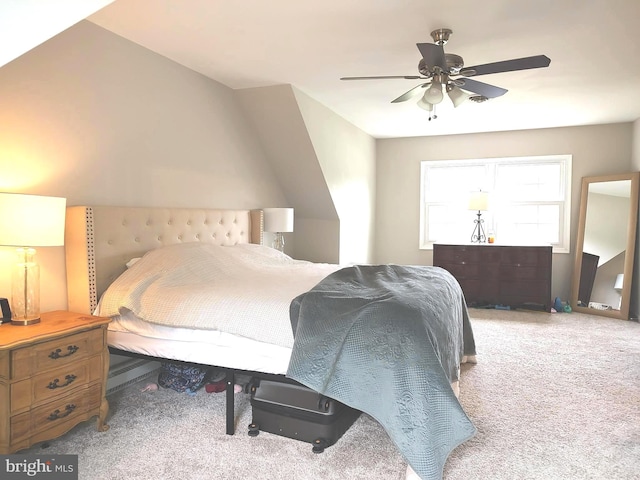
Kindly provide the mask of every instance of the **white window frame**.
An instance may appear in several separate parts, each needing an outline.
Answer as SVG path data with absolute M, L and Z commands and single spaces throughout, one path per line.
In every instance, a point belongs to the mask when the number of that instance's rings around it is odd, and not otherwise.
M 558 223 L 559 241 L 551 244 L 555 253 L 570 253 L 571 178 L 572 166 L 572 155 L 550 155 L 546 156 L 509 157 L 476 159 L 429 161 L 421 161 L 420 190 L 420 228 L 419 249 L 432 249 L 435 242 L 429 240 L 429 225 L 428 212 L 430 206 L 443 205 L 436 199 L 429 199 L 426 190 L 428 174 L 436 168 L 463 167 L 484 167 L 487 178 L 478 181 L 478 188 L 489 191 L 491 196 L 496 178 L 497 166 L 502 165 L 527 164 L 550 164 L 559 165 L 561 178 L 559 197 L 542 201 L 515 201 L 510 205 L 559 205 L 559 219 Z M 499 229 L 499 218 L 490 222 L 497 222 L 485 226 L 485 230 L 492 229 Z M 459 243 L 468 243 L 471 238 L 460 238 Z M 526 239 L 522 239 L 521 244 L 527 243 Z M 471 222 L 470 232 L 473 227 Z

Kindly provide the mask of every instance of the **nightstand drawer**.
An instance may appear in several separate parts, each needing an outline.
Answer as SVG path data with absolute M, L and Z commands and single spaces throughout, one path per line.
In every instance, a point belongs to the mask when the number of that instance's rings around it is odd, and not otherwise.
M 14 415 L 33 407 L 44 402 L 50 401 L 56 397 L 66 395 L 76 389 L 86 387 L 87 384 L 101 380 L 103 372 L 103 360 L 101 355 L 97 355 L 84 362 L 78 362 L 14 383 L 11 387 L 11 414 Z
M 15 416 L 11 418 L 11 444 L 31 437 L 35 437 L 41 432 L 55 428 L 60 429 L 62 434 L 67 424 L 72 425 L 77 424 L 74 420 L 92 410 L 99 409 L 101 401 L 101 385 L 95 385 L 88 388 L 81 389 L 72 394 L 61 398 L 57 400 L 43 405 L 32 410 Z
M 98 328 L 91 330 L 45 342 L 32 346 L 18 349 L 12 352 L 11 369 L 11 379 L 19 380 L 47 370 L 61 367 L 79 361 L 99 352 L 104 349 L 103 329 Z

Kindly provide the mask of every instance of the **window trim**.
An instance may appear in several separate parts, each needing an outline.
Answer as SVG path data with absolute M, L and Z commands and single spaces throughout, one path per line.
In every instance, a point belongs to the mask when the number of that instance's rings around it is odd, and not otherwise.
M 425 241 L 429 233 L 426 229 L 427 215 L 426 211 L 428 206 L 437 202 L 427 202 L 425 188 L 427 183 L 426 179 L 429 169 L 435 166 L 441 167 L 472 166 L 482 166 L 504 164 L 533 163 L 559 163 L 563 171 L 564 181 L 562 187 L 565 200 L 558 202 L 565 206 L 560 209 L 559 234 L 559 241 L 557 245 L 553 245 L 553 253 L 571 253 L 570 235 L 571 221 L 571 212 L 572 154 L 557 154 L 555 155 L 533 156 L 502 157 L 450 160 L 431 160 L 421 161 L 420 170 L 420 196 L 419 249 L 424 250 L 433 250 L 433 242 Z

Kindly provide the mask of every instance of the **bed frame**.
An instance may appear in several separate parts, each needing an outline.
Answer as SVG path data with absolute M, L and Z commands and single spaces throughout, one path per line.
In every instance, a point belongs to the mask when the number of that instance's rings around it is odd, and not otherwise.
M 99 298 L 106 289 L 125 269 L 128 261 L 158 247 L 188 242 L 201 242 L 224 246 L 245 243 L 263 244 L 264 218 L 262 210 L 235 210 L 145 207 L 83 206 L 67 207 L 66 218 L 65 243 L 68 299 L 68 309 L 75 312 L 90 314 L 94 312 Z M 234 386 L 236 373 L 248 374 L 258 378 L 278 378 L 281 382 L 284 376 L 217 367 L 226 372 L 226 433 L 232 435 L 235 429 Z M 110 348 L 112 353 L 163 361 L 167 360 Z

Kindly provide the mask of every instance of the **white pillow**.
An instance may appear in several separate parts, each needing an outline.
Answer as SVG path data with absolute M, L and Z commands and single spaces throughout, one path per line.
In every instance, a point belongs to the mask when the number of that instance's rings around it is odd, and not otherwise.
M 142 258 L 140 257 L 136 257 L 134 258 L 133 258 L 127 262 L 126 263 L 126 267 L 129 268 L 130 268 Z

